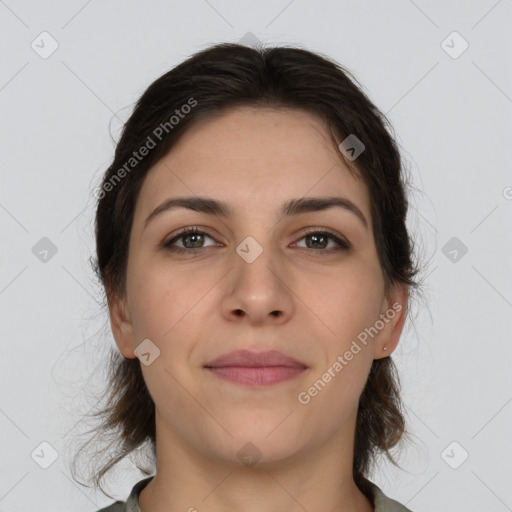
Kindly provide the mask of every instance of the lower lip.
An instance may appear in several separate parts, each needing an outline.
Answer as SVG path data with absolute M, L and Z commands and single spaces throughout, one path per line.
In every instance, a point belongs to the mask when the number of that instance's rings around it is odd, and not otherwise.
M 298 367 L 277 366 L 273 367 L 222 367 L 206 368 L 221 379 L 247 386 L 265 386 L 274 384 L 294 378 L 306 370 L 306 368 Z

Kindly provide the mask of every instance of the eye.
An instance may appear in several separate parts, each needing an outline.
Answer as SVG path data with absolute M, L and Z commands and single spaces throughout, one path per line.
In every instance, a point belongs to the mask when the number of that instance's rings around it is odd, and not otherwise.
M 310 228 L 305 235 L 291 246 L 304 248 L 311 255 L 316 256 L 327 255 L 341 251 L 347 251 L 351 249 L 351 244 L 341 238 L 327 228 Z M 182 229 L 170 239 L 162 244 L 163 248 L 178 254 L 191 254 L 196 253 L 208 247 L 204 245 L 206 239 L 211 239 L 214 243 L 209 246 L 219 246 L 211 236 L 194 226 Z M 304 239 L 307 246 L 300 246 L 299 243 Z M 180 242 L 181 246 L 175 244 Z
M 326 228 L 314 228 L 307 231 L 307 234 L 301 238 L 299 242 L 297 242 L 292 246 L 297 246 L 300 241 L 305 240 L 306 248 L 308 253 L 314 256 L 318 256 L 340 251 L 347 251 L 351 248 L 350 244 Z M 328 247 L 330 242 L 332 247 Z
M 208 247 L 203 245 L 206 237 L 213 241 L 213 238 L 206 233 L 197 229 L 197 227 L 183 228 L 181 231 L 169 240 L 163 243 L 163 247 L 171 251 L 178 253 L 189 253 Z M 179 240 L 182 244 L 181 247 L 175 245 Z

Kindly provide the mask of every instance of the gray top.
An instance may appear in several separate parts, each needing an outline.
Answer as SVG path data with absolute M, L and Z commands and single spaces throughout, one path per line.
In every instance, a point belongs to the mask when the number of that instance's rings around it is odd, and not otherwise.
M 109 506 L 98 511 L 99 512 L 141 512 L 138 502 L 139 495 L 143 488 L 152 480 L 153 476 L 150 476 L 136 483 L 133 488 L 126 502 L 121 501 L 117 501 Z M 367 481 L 372 495 L 370 502 L 373 500 L 374 512 L 412 512 L 398 502 L 387 497 L 373 482 Z

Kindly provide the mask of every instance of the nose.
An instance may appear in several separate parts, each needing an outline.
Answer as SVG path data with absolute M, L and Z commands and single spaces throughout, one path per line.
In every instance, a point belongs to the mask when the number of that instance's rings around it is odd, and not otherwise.
M 295 304 L 293 290 L 293 280 L 290 271 L 286 269 L 285 261 L 268 248 L 263 247 L 261 254 L 252 261 L 234 253 L 233 258 L 234 266 L 227 276 L 224 284 L 225 288 L 222 303 L 222 314 L 228 321 L 244 322 L 251 325 L 278 324 L 287 322 L 293 315 Z

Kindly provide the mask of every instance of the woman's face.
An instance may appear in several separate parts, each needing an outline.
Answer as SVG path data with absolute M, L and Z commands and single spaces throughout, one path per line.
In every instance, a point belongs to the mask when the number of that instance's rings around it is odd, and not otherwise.
M 320 120 L 304 111 L 237 108 L 192 127 L 166 157 L 148 173 L 138 197 L 130 239 L 125 298 L 110 301 L 112 328 L 119 348 L 125 357 L 138 357 L 149 392 L 155 402 L 158 434 L 178 445 L 206 457 L 240 464 L 247 455 L 261 463 L 308 456 L 321 448 L 329 452 L 351 449 L 358 402 L 373 359 L 388 356 L 396 346 L 402 326 L 407 292 L 402 286 L 387 298 L 372 231 L 369 197 L 365 185 L 350 175 Z M 207 363 L 226 353 L 245 349 L 253 353 L 276 350 L 302 363 L 302 369 L 206 368 Z M 198 197 L 225 205 L 225 215 L 213 208 L 176 206 L 151 213 L 171 199 L 182 198 L 197 201 Z M 327 199 L 340 199 L 353 207 L 320 206 Z M 198 234 L 177 236 L 186 227 L 197 227 Z M 398 314 L 397 301 L 403 309 Z

